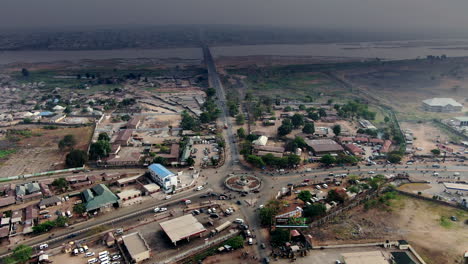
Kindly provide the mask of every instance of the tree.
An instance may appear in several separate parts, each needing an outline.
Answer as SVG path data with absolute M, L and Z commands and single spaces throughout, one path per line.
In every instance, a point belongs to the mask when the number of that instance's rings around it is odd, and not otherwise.
M 239 125 L 243 125 L 245 121 L 245 118 L 243 114 L 242 113 L 238 113 L 240 114 L 236 115 L 236 124 Z
M 287 159 L 287 163 L 289 167 L 292 167 L 299 164 L 301 160 L 301 158 L 297 155 L 291 154 L 293 155 L 290 155 L 286 157 Z
M 111 150 L 110 143 L 107 141 L 101 140 L 91 144 L 89 154 L 90 152 L 90 158 L 93 160 L 95 160 L 99 158 L 106 157 L 108 156 Z
M 105 132 L 101 132 L 98 136 L 98 141 L 104 140 L 105 141 L 110 141 L 110 139 L 109 135 Z
M 304 125 L 304 120 L 303 115 L 296 113 L 292 116 L 291 120 L 292 124 L 293 124 L 294 128 L 298 128 Z
M 341 154 L 336 157 L 336 163 L 339 164 L 356 164 L 359 160 L 358 158 L 352 155 L 347 155 Z
M 318 113 L 320 116 L 321 117 L 326 117 L 327 116 L 326 111 L 324 108 L 320 108 L 318 111 Z
M 314 123 L 310 122 L 306 123 L 305 122 L 304 128 L 303 126 L 302 132 L 306 134 L 314 134 L 315 130 L 315 128 Z
M 279 127 L 278 128 L 278 135 L 280 136 L 284 136 L 292 132 L 293 127 L 292 123 L 290 119 L 285 119 L 282 121 L 282 125 Z
M 286 106 L 284 109 L 284 112 L 288 112 L 292 111 L 292 108 L 290 106 Z
M 28 77 L 30 75 L 28 70 L 26 68 L 22 68 L 21 72 L 23 76 L 24 77 Z
M 397 153 L 390 153 L 389 155 L 388 153 L 387 160 L 391 163 L 398 163 L 400 162 L 402 158 L 401 154 Z
M 303 111 L 306 110 L 306 106 L 302 104 L 299 105 L 299 110 Z
M 181 115 L 182 117 L 182 119 L 180 125 L 182 129 L 187 130 L 195 130 L 198 128 L 199 124 L 188 112 L 184 110 Z
M 243 240 L 242 236 L 238 236 L 231 238 L 224 243 L 230 246 L 234 249 L 238 249 L 243 247 L 244 245 L 244 238 Z
M 63 139 L 59 141 L 58 146 L 60 150 L 63 150 L 67 148 L 72 148 L 77 144 L 76 140 L 74 136 L 69 134 L 70 135 L 65 135 Z
M 246 159 L 247 161 L 257 167 L 261 168 L 265 166 L 265 162 L 263 161 L 261 157 L 254 155 L 248 155 Z
M 289 241 L 289 233 L 288 229 L 284 229 L 278 228 L 271 232 L 271 242 L 273 245 L 280 246 Z
M 64 178 L 59 178 L 55 179 L 52 183 L 52 187 L 53 186 L 59 189 L 65 191 L 63 190 L 67 190 L 69 185 L 68 181 Z
M 209 113 L 205 112 L 202 112 L 200 115 L 200 122 L 203 123 L 209 123 L 211 120 Z
M 88 160 L 88 156 L 86 152 L 82 150 L 74 149 L 75 150 L 71 150 L 66 156 L 66 160 L 65 161 L 67 166 L 70 168 L 82 167 Z
M 56 220 L 55 221 L 55 225 L 58 227 L 65 227 L 68 222 L 68 218 L 63 216 L 58 216 Z
M 237 134 L 239 138 L 245 138 L 246 134 L 245 130 L 242 126 L 241 128 L 237 129 Z
M 325 154 L 327 155 L 322 156 L 320 160 L 320 162 L 326 165 L 330 165 L 336 162 L 336 159 L 332 156 L 329 154 Z
M 300 192 L 297 197 L 305 203 L 306 202 L 310 201 L 311 197 L 312 199 L 312 195 L 309 190 L 304 190 Z
M 27 262 L 31 257 L 33 250 L 30 246 L 24 245 L 19 245 L 14 249 L 12 254 L 11 256 L 16 262 L 23 263 Z
M 215 95 L 216 94 L 216 90 L 213 88 L 208 88 L 206 91 L 206 93 L 207 97 L 211 97 Z
M 31 124 L 33 122 L 31 118 L 24 118 L 23 121 L 24 124 Z
M 163 157 L 158 156 L 153 159 L 153 163 L 158 163 L 164 165 L 167 163 L 167 160 Z
M 390 121 L 390 118 L 387 116 L 384 117 L 384 122 L 387 123 Z
M 345 201 L 346 197 L 346 193 L 342 192 L 338 192 L 337 190 L 330 190 L 327 195 L 327 201 L 329 202 L 334 201 L 339 203 L 343 203 Z
M 273 224 L 274 218 L 276 214 L 277 213 L 275 209 L 267 206 L 265 207 L 264 207 L 259 210 L 259 214 L 260 222 L 262 226 L 270 226 Z
M 320 118 L 321 117 L 317 114 L 319 113 L 313 112 L 309 112 L 308 115 L 308 117 L 315 121 L 319 120 Z
M 86 206 L 82 203 L 78 204 L 77 204 L 73 206 L 73 212 L 80 215 L 84 214 L 86 211 Z
M 334 125 L 332 129 L 334 134 L 336 135 L 334 136 L 339 136 L 339 135 L 341 132 L 341 126 L 339 125 Z
M 432 154 L 437 156 L 441 154 L 441 151 L 438 149 L 432 149 L 431 152 Z
M 321 203 L 315 203 L 311 205 L 306 207 L 304 210 L 304 215 L 305 217 L 314 218 L 324 215 L 326 212 L 326 206 Z
M 188 166 L 193 166 L 195 164 L 195 160 L 191 157 L 187 158 L 186 162 Z

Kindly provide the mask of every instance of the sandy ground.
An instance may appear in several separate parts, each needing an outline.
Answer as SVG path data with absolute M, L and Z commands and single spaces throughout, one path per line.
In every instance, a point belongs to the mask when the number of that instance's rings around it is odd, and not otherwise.
M 91 127 L 69 128 L 61 128 L 54 130 L 48 130 L 35 127 L 37 128 L 30 129 L 33 135 L 28 138 L 22 137 L 18 144 L 17 152 L 13 154 L 2 164 L 0 164 L 0 177 L 14 176 L 24 174 L 41 172 L 59 169 L 63 169 L 65 166 L 64 161 L 67 151 L 61 152 L 58 148 L 58 143 L 65 135 L 70 134 L 74 135 L 77 141 L 76 149 L 86 149 L 91 133 L 92 129 Z
M 259 261 L 258 260 L 254 260 L 251 258 L 242 256 L 242 253 L 247 252 L 249 252 L 248 247 L 246 248 L 237 250 L 227 253 L 223 253 L 208 257 L 204 260 L 203 259 L 203 264 L 213 264 L 217 263 L 230 264 L 237 264 L 241 263 L 244 264 L 248 264 L 259 263 Z
M 372 209 L 366 212 L 360 206 L 348 214 L 337 219 L 332 224 L 313 231 L 313 235 L 318 241 L 326 244 L 335 243 L 374 241 L 382 241 L 382 239 L 406 239 L 429 264 L 450 263 L 457 263 L 468 246 L 468 227 L 464 222 L 468 217 L 468 213 L 449 207 L 429 202 L 401 196 L 399 200 L 393 201 L 390 209 Z M 453 215 L 457 216 L 460 221 L 454 222 L 449 219 Z

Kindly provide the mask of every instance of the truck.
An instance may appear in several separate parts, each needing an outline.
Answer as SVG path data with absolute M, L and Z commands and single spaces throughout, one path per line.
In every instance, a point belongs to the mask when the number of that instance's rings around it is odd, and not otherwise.
M 216 228 L 215 229 L 216 233 L 218 233 L 222 231 L 230 226 L 231 226 L 232 223 L 229 221 L 227 221 L 225 222 Z

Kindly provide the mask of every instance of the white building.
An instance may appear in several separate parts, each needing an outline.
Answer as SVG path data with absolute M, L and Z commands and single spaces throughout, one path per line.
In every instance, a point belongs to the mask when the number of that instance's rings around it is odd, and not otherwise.
M 446 113 L 453 112 L 461 112 L 463 107 L 462 104 L 458 103 L 458 102 L 451 98 L 431 98 L 433 99 L 428 99 L 423 101 L 423 107 L 425 111 L 434 112 L 442 112 Z
M 268 137 L 261 135 L 263 136 L 261 136 L 257 139 L 253 141 L 252 142 L 253 145 L 261 146 L 265 146 L 268 140 Z
M 163 165 L 155 163 L 156 164 L 152 164 L 148 167 L 150 175 L 153 181 L 160 185 L 163 190 L 163 191 L 168 192 L 172 191 L 172 189 L 176 187 L 178 183 L 178 176 L 164 167 Z

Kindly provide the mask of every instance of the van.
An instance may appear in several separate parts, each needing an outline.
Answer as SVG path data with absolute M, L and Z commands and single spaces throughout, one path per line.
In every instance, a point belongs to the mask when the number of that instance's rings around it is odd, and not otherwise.
M 42 250 L 47 249 L 48 248 L 48 244 L 41 244 L 40 246 L 39 244 L 39 249 Z
M 94 258 L 90 258 L 92 259 L 88 259 L 88 264 L 92 264 L 98 262 L 98 259 Z

